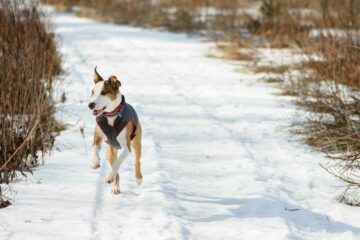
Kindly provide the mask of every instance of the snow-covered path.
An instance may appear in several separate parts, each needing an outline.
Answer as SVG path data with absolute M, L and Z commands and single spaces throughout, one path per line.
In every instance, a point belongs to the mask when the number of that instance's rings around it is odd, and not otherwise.
M 259 77 L 232 62 L 206 57 L 210 44 L 178 34 L 172 34 L 116 25 L 100 23 L 66 14 L 60 14 L 53 17 L 57 34 L 61 40 L 65 66 L 70 72 L 61 88 L 66 92 L 67 102 L 60 106 L 59 116 L 69 127 L 57 138 L 53 155 L 46 158 L 46 165 L 39 167 L 34 175 L 16 184 L 14 194 L 15 204 L 0 211 L 0 239 L 105 239 L 309 239 L 360 239 L 360 210 L 337 203 L 335 199 L 338 189 L 334 188 L 338 183 L 318 166 L 322 155 L 312 152 L 287 132 L 296 111 L 289 99 L 275 94 L 278 90 L 258 81 Z M 140 188 L 136 186 L 133 174 L 133 159 L 128 157 L 120 171 L 120 185 L 122 193 L 116 196 L 110 194 L 110 188 L 104 180 L 107 169 L 103 156 L 101 169 L 94 171 L 89 168 L 89 154 L 95 120 L 86 106 L 92 86 L 93 69 L 97 65 L 102 76 L 117 75 L 122 82 L 122 91 L 126 98 L 138 111 L 144 132 L 142 161 L 144 180 Z M 84 130 L 83 138 L 80 129 Z

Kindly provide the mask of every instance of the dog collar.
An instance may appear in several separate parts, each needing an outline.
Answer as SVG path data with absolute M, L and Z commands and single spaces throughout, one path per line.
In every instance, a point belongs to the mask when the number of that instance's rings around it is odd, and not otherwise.
M 104 111 L 102 114 L 106 116 L 113 116 L 117 114 L 123 109 L 125 102 L 125 98 L 122 94 L 122 100 L 120 104 L 113 110 L 109 112 Z

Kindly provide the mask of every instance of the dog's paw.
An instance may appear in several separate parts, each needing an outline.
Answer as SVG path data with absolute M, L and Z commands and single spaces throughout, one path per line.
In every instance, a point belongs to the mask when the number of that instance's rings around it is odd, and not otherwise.
M 137 184 L 139 187 L 142 183 L 142 178 L 135 178 Z
M 91 164 L 91 168 L 95 170 L 99 168 L 100 166 L 100 164 L 98 163 L 94 163 L 96 164 Z
M 111 189 L 111 193 L 115 195 L 120 194 L 120 189 L 117 187 L 115 187 Z
M 105 181 L 108 185 L 109 184 L 113 182 L 114 180 L 114 179 L 107 177 L 106 176 Z
M 105 179 L 105 182 L 109 184 L 113 182 L 115 179 L 116 174 L 113 174 L 113 172 L 110 172 Z
M 100 158 L 99 158 L 95 156 L 94 156 L 91 161 L 90 164 L 91 168 L 94 169 L 98 169 L 100 166 Z

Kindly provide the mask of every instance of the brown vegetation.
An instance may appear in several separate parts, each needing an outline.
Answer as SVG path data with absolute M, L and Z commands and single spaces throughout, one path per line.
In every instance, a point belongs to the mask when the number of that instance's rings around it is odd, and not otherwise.
M 162 27 L 175 32 L 180 31 L 190 33 L 205 29 L 214 31 L 221 30 L 225 32 L 229 28 L 235 29 L 237 22 L 237 7 L 248 5 L 248 0 L 226 1 L 202 0 L 162 0 L 158 1 L 142 0 L 131 0 L 133 1 L 121 0 L 116 1 L 110 0 L 91 0 L 87 1 L 83 0 L 69 0 L 65 1 L 57 0 L 42 0 L 47 4 L 51 4 L 55 5 L 61 9 L 70 9 L 75 6 L 79 6 L 81 8 L 75 11 L 80 15 L 95 18 L 99 20 L 108 21 L 123 24 L 131 24 L 136 26 L 151 27 Z M 208 10 L 212 8 L 219 9 L 215 13 Z M 227 31 L 230 33 L 233 31 Z
M 360 143 L 360 134 L 359 130 L 360 118 L 360 98 L 359 94 L 360 84 L 360 45 L 351 38 L 347 40 L 335 39 L 331 37 L 327 37 L 319 40 L 306 47 L 305 51 L 309 57 L 307 61 L 303 63 L 303 68 L 307 70 L 307 74 L 303 75 L 297 80 L 303 82 L 302 87 L 298 89 L 299 94 L 298 103 L 310 112 L 313 113 L 311 118 L 306 124 L 304 130 L 309 144 L 319 147 L 334 161 L 326 169 L 345 182 L 348 186 L 347 191 L 360 186 L 360 179 L 354 177 L 360 169 L 359 161 Z M 348 196 L 355 196 L 351 190 L 351 194 L 344 194 L 340 200 L 356 205 L 360 202 L 358 197 L 356 200 L 349 200 Z M 353 184 L 357 182 L 358 185 Z
M 288 65 L 280 65 L 276 66 L 264 65 L 259 65 L 261 66 L 256 66 L 254 67 L 254 71 L 257 73 L 263 72 L 270 73 L 279 74 L 283 74 L 290 70 L 290 66 Z
M 54 103 L 52 94 L 53 76 L 60 73 L 60 59 L 57 52 L 53 34 L 48 32 L 36 5 L 29 5 L 22 1 L 16 1 L 0 0 L 0 116 L 0 183 L 8 184 L 19 173 L 24 175 L 39 163 L 39 152 L 44 153 L 51 148 L 54 140 L 54 132 L 59 131 L 59 125 L 54 118 Z M 0 185 L 0 206 L 5 206 L 6 204 L 1 195 L 2 191 Z
M 217 47 L 220 51 L 221 53 L 221 57 L 228 59 L 239 61 L 251 61 L 255 60 L 255 54 L 253 49 L 244 49 L 239 47 L 238 43 L 234 42 L 228 42 L 224 43 L 217 43 Z

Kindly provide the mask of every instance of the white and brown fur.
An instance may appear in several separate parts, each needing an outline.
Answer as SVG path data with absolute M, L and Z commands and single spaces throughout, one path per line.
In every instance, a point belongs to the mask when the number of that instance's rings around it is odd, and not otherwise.
M 140 123 L 136 126 L 130 121 L 117 137 L 117 139 L 121 146 L 119 150 L 108 144 L 107 157 L 108 162 L 111 169 L 105 180 L 108 183 L 112 183 L 112 187 L 111 192 L 114 194 L 120 194 L 119 182 L 120 183 L 119 169 L 121 165 L 130 152 L 133 151 L 135 159 L 135 178 L 138 185 L 140 185 L 142 181 L 141 165 L 140 161 L 141 155 L 141 143 L 142 131 Z M 100 115 L 105 111 L 110 112 L 116 108 L 121 102 L 120 81 L 115 76 L 111 76 L 108 80 L 104 80 L 98 73 L 95 68 L 94 82 L 95 84 L 92 93 L 91 101 L 89 105 L 90 109 L 93 110 L 93 115 Z M 92 157 L 90 165 L 94 169 L 100 168 L 100 158 L 99 153 L 102 141 L 106 139 L 106 136 L 98 125 L 95 126 L 94 138 L 92 146 Z M 109 125 L 113 126 L 116 116 L 107 116 Z M 132 140 L 130 136 L 133 131 L 135 127 L 135 136 Z

